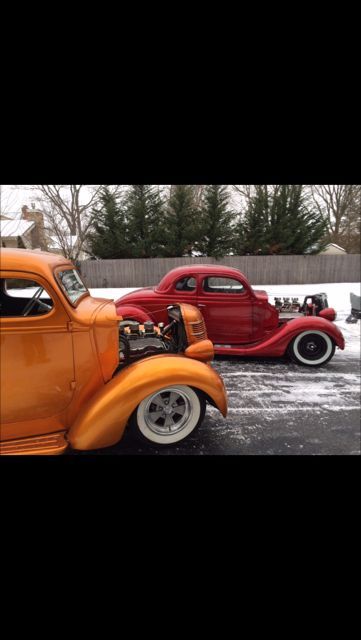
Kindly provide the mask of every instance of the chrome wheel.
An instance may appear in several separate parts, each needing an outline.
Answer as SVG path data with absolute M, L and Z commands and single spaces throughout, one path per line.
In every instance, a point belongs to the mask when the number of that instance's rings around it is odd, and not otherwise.
M 190 434 L 202 421 L 205 410 L 205 402 L 191 387 L 180 385 L 161 389 L 144 399 L 139 405 L 135 413 L 133 422 L 135 422 L 136 430 L 143 439 L 159 444 L 170 444 L 181 441 Z
M 147 425 L 154 433 L 162 435 L 176 433 L 183 429 L 185 425 L 192 416 L 193 409 L 190 401 L 187 395 L 179 389 L 166 389 L 150 397 L 147 403 L 144 412 L 144 418 Z

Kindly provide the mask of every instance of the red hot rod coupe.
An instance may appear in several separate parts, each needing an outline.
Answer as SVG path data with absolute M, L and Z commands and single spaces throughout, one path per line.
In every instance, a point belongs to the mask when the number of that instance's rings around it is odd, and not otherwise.
M 193 264 L 171 270 L 157 286 L 139 289 L 124 296 L 116 301 L 117 313 L 127 319 L 142 322 L 149 320 L 156 323 L 166 323 L 168 319 L 167 305 L 186 302 L 199 308 L 204 318 L 209 339 L 214 343 L 215 353 L 219 355 L 251 356 L 260 357 L 268 356 L 279 357 L 287 354 L 296 362 L 303 365 L 316 366 L 324 365 L 333 357 L 336 346 L 344 350 L 345 343 L 342 333 L 332 322 L 336 317 L 336 312 L 328 306 L 325 294 L 319 294 L 305 298 L 303 305 L 294 306 L 291 302 L 287 309 L 278 298 L 275 305 L 270 305 L 266 291 L 253 289 L 247 279 L 238 269 L 217 265 Z M 294 313 L 288 314 L 281 312 L 289 310 Z

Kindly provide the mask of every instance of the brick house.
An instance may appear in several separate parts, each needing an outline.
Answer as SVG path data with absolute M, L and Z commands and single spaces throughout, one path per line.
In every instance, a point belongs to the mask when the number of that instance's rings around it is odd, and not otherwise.
M 48 250 L 48 242 L 44 227 L 44 220 L 43 213 L 32 204 L 32 210 L 25 205 L 22 207 L 21 212 L 4 214 L 0 216 L 0 228 L 1 246 L 4 247 Z

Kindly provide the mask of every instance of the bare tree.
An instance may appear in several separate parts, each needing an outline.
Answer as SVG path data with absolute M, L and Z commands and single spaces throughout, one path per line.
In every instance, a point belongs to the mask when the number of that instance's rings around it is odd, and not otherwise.
M 194 205 L 197 209 L 201 206 L 202 198 L 204 191 L 206 185 L 194 185 Z
M 240 201 L 244 206 L 248 206 L 251 200 L 256 194 L 258 185 L 231 185 L 233 191 L 238 197 L 238 201 Z M 263 185 L 266 190 L 275 195 L 277 195 L 282 185 Z
M 13 185 L 0 185 L 0 216 L 5 215 L 15 208 L 16 204 L 16 195 L 13 190 Z
M 203 194 L 205 186 L 206 185 L 193 185 L 193 192 L 194 194 L 193 199 L 193 203 L 196 208 L 199 208 L 201 204 Z M 177 186 L 178 185 L 170 185 L 169 192 L 169 199 L 171 198 L 174 193 Z
M 32 185 L 38 194 L 36 198 L 44 215 L 44 224 L 46 232 L 55 238 L 64 255 L 72 260 L 76 260 L 84 249 L 91 222 L 90 211 L 97 202 L 101 189 L 100 185 L 93 186 L 83 185 Z
M 232 197 L 231 202 L 235 209 L 239 212 L 238 217 L 239 221 L 242 219 L 244 214 L 249 207 L 251 200 L 256 194 L 256 185 L 230 185 L 231 189 L 231 193 Z
M 243 198 L 248 202 L 254 194 L 255 192 L 255 185 L 232 185 L 232 188 L 236 193 L 237 194 Z
M 329 240 L 337 244 L 341 244 L 346 250 L 359 252 L 361 213 L 361 185 L 311 185 L 310 187 L 313 199 L 318 209 L 327 221 Z
M 361 186 L 356 191 L 355 196 L 348 210 L 343 230 L 343 240 L 345 249 L 350 253 L 361 253 Z

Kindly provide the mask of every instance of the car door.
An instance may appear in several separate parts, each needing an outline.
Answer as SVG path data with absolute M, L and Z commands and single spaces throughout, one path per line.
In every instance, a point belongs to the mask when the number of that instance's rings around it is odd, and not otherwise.
M 2 439 L 44 433 L 50 430 L 47 423 L 51 417 L 51 424 L 55 424 L 53 418 L 64 412 L 73 397 L 74 374 L 72 337 L 69 328 L 69 318 L 61 302 L 56 294 L 40 276 L 20 273 L 1 272 L 1 391 L 2 395 L 1 418 Z M 24 315 L 24 310 L 35 292 L 40 290 L 43 286 L 43 292 L 39 302 L 29 310 L 28 315 Z M 29 433 L 29 423 L 39 421 L 35 433 Z
M 252 321 L 253 295 L 245 283 L 233 277 L 225 277 L 211 273 L 201 277 L 198 293 L 197 305 L 204 317 L 209 338 L 216 344 L 238 344 L 252 341 L 253 326 Z

